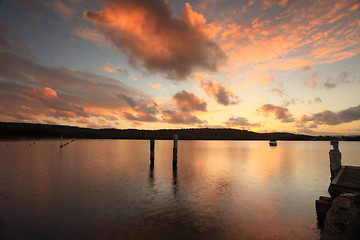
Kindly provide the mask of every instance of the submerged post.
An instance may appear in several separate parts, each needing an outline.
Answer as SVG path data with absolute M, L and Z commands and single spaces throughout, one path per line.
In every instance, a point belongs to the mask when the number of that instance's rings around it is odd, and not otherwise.
M 339 144 L 338 140 L 334 139 L 335 140 L 331 140 L 330 144 L 334 147 L 333 148 L 329 153 L 330 163 L 331 179 L 335 178 L 337 172 L 341 167 L 341 152 L 339 151 L 338 144 Z
M 150 141 L 150 162 L 152 166 L 154 163 L 154 155 L 155 141 L 156 140 L 152 139 Z
M 175 134 L 174 135 L 173 139 L 174 137 L 173 152 L 173 167 L 176 167 L 177 165 L 177 157 L 178 141 L 178 136 L 179 135 Z

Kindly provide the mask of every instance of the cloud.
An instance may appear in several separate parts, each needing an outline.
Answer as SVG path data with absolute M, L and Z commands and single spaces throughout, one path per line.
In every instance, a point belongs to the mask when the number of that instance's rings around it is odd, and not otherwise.
M 118 67 L 116 70 L 123 75 L 129 75 L 129 73 L 127 69 L 123 67 Z M 136 80 L 138 79 L 133 79 Z
M 82 117 L 84 118 L 78 118 L 80 119 L 76 120 L 77 123 L 86 124 L 90 124 L 90 121 L 86 118 Z
M 246 127 L 244 128 L 251 127 L 259 127 L 262 125 L 259 123 L 250 123 L 247 118 L 241 117 L 236 117 L 236 118 L 232 116 L 232 117 L 229 118 L 229 120 L 224 122 L 225 123 L 227 127 Z
M 150 97 L 139 90 L 128 86 L 114 79 L 66 68 L 62 68 L 46 67 L 38 64 L 9 52 L 0 50 L 0 101 L 2 102 L 0 116 L 1 121 L 12 121 L 27 120 L 41 122 L 50 121 L 49 116 L 59 120 L 65 120 L 69 122 L 84 118 L 93 119 L 88 117 L 104 118 L 110 121 L 117 121 L 117 116 L 130 121 L 139 122 L 154 121 L 159 113 L 157 103 Z
M 24 91 L 29 99 L 46 99 L 53 98 L 57 97 L 57 93 L 52 89 L 47 87 L 43 88 L 32 87 L 29 89 Z
M 339 84 L 346 83 L 350 83 L 351 81 L 349 79 L 349 74 L 347 72 L 343 71 L 343 73 L 342 71 L 336 79 L 335 79 L 331 77 L 328 77 L 325 83 L 324 82 L 324 87 L 328 89 L 334 88 Z
M 177 106 L 180 110 L 184 112 L 201 111 L 206 111 L 207 105 L 206 101 L 202 100 L 192 92 L 188 92 L 184 90 L 180 91 L 179 91 L 172 97 L 175 101 Z
M 305 85 L 313 88 L 314 88 L 318 86 L 318 81 L 319 83 L 318 77 L 320 73 L 318 72 L 314 72 L 313 74 L 312 72 L 311 78 L 310 76 L 307 80 L 306 78 Z
M 110 63 L 105 63 L 107 64 L 103 64 L 101 68 L 104 72 L 112 73 L 116 71 L 116 67 L 115 69 Z
M 167 88 L 162 88 L 162 84 L 155 84 L 149 81 L 148 84 L 151 88 L 158 89 L 165 89 Z
M 161 0 L 106 0 L 104 10 L 97 12 L 85 11 L 84 18 L 93 23 L 97 28 L 107 39 L 127 56 L 130 63 L 136 66 L 140 65 L 150 72 L 159 72 L 165 74 L 166 77 L 173 80 L 183 80 L 192 75 L 195 71 L 200 70 L 216 71 L 220 63 L 225 59 L 225 55 L 221 48 L 212 40 L 212 34 L 211 27 L 207 25 L 204 16 L 195 12 L 188 3 L 178 17 L 172 15 L 169 2 Z
M 280 122 L 293 122 L 294 120 L 293 116 L 292 115 L 286 107 L 277 106 L 270 104 L 266 104 L 255 110 L 265 116 L 269 116 L 269 114 L 274 114 L 276 118 L 277 119 L 282 121 Z
M 312 73 L 311 77 L 305 80 L 305 85 L 313 88 L 318 87 L 324 87 L 328 89 L 336 88 L 335 87 L 339 84 L 344 84 L 353 82 L 350 79 L 349 73 L 345 71 L 343 71 L 339 73 L 339 74 L 336 78 L 332 77 L 331 76 L 327 77 L 326 82 L 321 82 L 319 79 L 320 72 L 316 72 Z
M 316 103 L 320 103 L 323 101 L 318 97 L 316 97 L 312 100 L 308 100 L 309 105 L 310 104 Z
M 12 52 L 16 54 L 21 55 L 27 58 L 33 59 L 37 59 L 38 58 L 36 54 L 32 49 L 27 46 L 22 42 L 16 39 L 11 38 L 7 36 L 6 37 L 6 32 L 7 28 L 6 25 L 0 23 L 0 49 L 4 49 L 3 50 Z
M 55 12 L 64 20 L 67 21 L 71 20 L 75 12 L 75 9 L 72 8 L 68 5 L 63 2 L 64 1 L 59 0 L 55 0 L 53 3 L 53 7 Z
M 5 38 L 5 27 L 6 29 L 5 25 L 0 23 L 0 46 L 5 48 L 9 46 L 10 44 L 8 40 L 8 39 Z
M 289 0 L 263 0 L 262 4 L 264 8 L 265 9 L 266 9 L 276 6 L 284 7 L 287 3 Z
M 208 122 L 206 120 L 202 120 L 188 112 L 182 112 L 174 110 L 165 110 L 163 111 L 162 112 L 162 117 L 165 122 L 176 124 L 204 124 Z
M 310 116 L 306 115 L 301 116 L 297 121 L 298 124 L 304 124 L 310 122 L 310 124 L 315 125 L 338 125 L 343 123 L 347 123 L 360 120 L 360 105 L 358 105 L 358 106 L 345 109 L 338 112 L 334 112 L 329 110 L 324 110 L 318 113 L 312 114 Z
M 107 44 L 107 43 L 103 35 L 96 30 L 91 28 L 82 26 L 82 27 L 75 28 L 73 33 L 77 36 L 84 39 L 93 41 L 94 42 L 100 46 L 106 46 Z
M 257 83 L 261 84 L 262 85 L 269 85 L 274 81 L 274 77 L 273 75 L 269 76 L 267 75 L 269 74 L 261 73 L 253 73 L 253 77 Z
M 121 113 L 124 118 L 138 125 L 142 122 L 155 122 L 159 120 L 153 115 L 148 113 L 143 114 L 145 113 L 137 114 L 137 115 L 127 112 L 123 112 Z
M 36 14 L 40 16 L 46 15 L 48 12 L 48 3 L 47 1 L 43 1 L 25 0 L 15 0 L 11 2 L 17 3 L 15 4 L 18 6 L 24 8 L 28 11 L 32 13 Z
M 201 79 L 199 79 L 201 88 L 205 91 L 208 96 L 215 98 L 216 101 L 220 104 L 227 106 L 227 105 L 231 105 L 239 103 L 240 99 L 229 89 L 226 88 L 219 83 L 214 81 L 205 81 Z
M 280 1 L 267 0 L 263 1 L 256 1 L 249 9 L 246 2 L 241 3 L 245 12 L 239 15 L 239 8 L 234 8 L 234 5 L 223 1 L 209 5 L 209 12 L 215 14 L 211 17 L 216 19 L 217 26 L 221 29 L 219 32 L 221 45 L 228 57 L 228 62 L 232 63 L 232 70 L 237 72 L 240 67 L 261 65 L 269 69 L 280 70 L 296 70 L 306 67 L 335 62 L 355 56 L 360 53 L 359 43 L 360 35 L 356 33 L 359 27 L 358 1 L 347 0 L 341 1 L 330 0 L 326 1 Z M 220 20 L 215 18 L 219 15 L 225 18 Z M 269 11 L 264 9 L 271 8 Z
M 279 88 L 274 88 L 269 91 L 276 93 L 281 97 L 283 97 L 284 93 L 284 90 L 282 90 Z

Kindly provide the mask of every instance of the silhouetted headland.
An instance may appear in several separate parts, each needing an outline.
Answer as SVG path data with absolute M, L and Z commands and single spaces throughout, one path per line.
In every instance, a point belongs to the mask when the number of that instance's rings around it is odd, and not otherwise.
M 220 128 L 216 129 L 212 128 L 169 129 L 153 130 L 123 129 L 96 129 L 57 125 L 38 124 L 26 123 L 12 123 L 0 122 L 0 138 L 5 139 L 28 138 L 60 138 L 61 134 L 65 138 L 92 139 L 145 139 L 168 140 L 172 140 L 175 133 L 179 135 L 179 140 L 267 140 L 271 139 L 284 140 L 300 140 L 304 141 L 309 140 L 324 140 L 328 141 L 334 137 L 328 136 L 314 136 L 299 134 L 295 134 L 283 132 L 263 133 L 258 133 L 250 131 L 227 128 Z M 344 136 L 339 138 L 342 140 L 360 141 L 360 136 Z

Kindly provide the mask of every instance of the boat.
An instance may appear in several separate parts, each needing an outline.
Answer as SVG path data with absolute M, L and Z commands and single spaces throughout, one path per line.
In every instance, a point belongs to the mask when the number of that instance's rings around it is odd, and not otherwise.
M 269 142 L 269 145 L 272 146 L 277 146 L 277 141 L 275 139 L 271 139 Z

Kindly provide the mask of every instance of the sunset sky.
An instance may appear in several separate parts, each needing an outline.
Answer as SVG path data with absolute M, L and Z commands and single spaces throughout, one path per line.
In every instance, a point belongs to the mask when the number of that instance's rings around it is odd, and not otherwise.
M 199 0 L 195 1 L 171 0 L 48 0 L 0 0 L 0 121 L 56 124 L 96 128 L 128 128 L 149 129 L 209 127 L 214 128 L 228 127 L 259 132 L 274 132 L 282 131 L 315 135 L 337 134 L 360 135 L 360 0 L 354 0 L 277 0 Z

